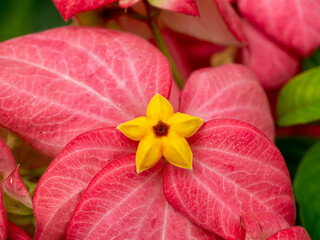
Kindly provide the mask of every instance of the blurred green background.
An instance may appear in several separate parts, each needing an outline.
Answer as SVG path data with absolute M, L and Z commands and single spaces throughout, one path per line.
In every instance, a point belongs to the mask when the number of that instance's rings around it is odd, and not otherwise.
M 0 0 L 0 41 L 12 38 L 30 33 L 37 32 L 48 29 L 60 26 L 66 25 L 65 21 L 62 18 L 52 2 L 52 0 Z

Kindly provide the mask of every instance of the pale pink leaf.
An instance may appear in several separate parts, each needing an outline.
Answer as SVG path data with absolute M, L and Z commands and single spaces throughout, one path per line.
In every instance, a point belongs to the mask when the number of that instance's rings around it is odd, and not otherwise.
M 182 92 L 180 99 L 180 112 L 182 112 L 202 118 L 207 121 L 212 119 L 221 118 L 232 118 L 247 122 L 262 130 L 271 140 L 274 136 L 274 125 L 267 98 L 264 92 L 252 71 L 248 68 L 240 65 L 232 64 L 228 64 L 215 68 L 208 68 L 197 70 L 191 75 Z
M 284 1 L 274 0 L 239 0 L 238 5 L 241 13 L 253 23 L 265 32 L 284 45 L 295 50 L 303 56 L 307 56 L 320 45 L 320 1 L 316 0 L 288 0 Z
M 5 240 L 7 235 L 6 218 L 5 209 L 4 211 L 3 201 L 2 192 L 0 189 L 0 240 Z
M 27 207 L 32 209 L 33 207 L 32 201 L 28 191 L 22 180 L 22 179 L 20 175 L 19 167 L 15 167 L 17 168 L 3 181 L 3 185 L 2 188 L 4 192 L 5 193 L 10 197 L 15 200 L 22 203 L 23 204 Z
M 196 239 L 217 239 L 213 236 L 211 237 L 195 226 L 186 218 L 170 206 L 165 199 L 163 193 L 163 165 L 162 161 L 150 169 L 140 174 L 136 173 L 135 155 L 131 155 L 115 161 L 109 164 L 94 177 L 78 204 L 75 212 L 68 226 L 66 235 L 66 239 L 137 239 L 175 239 L 179 240 Z
M 197 5 L 196 0 L 149 0 L 150 4 L 154 6 L 159 8 L 181 13 L 189 15 L 198 16 L 199 14 L 197 7 Z
M 31 238 L 19 227 L 14 224 L 8 220 L 7 221 L 7 228 L 8 238 L 11 240 L 31 240 Z
M 264 240 L 271 236 L 271 235 L 289 227 L 289 225 L 282 217 L 275 213 L 269 212 L 265 212 L 263 213 L 255 213 L 247 215 L 241 217 L 241 223 L 246 232 L 246 240 Z
M 273 235 L 266 240 L 311 240 L 311 238 L 310 237 L 305 229 L 299 226 L 295 226 L 281 231 Z
M 298 72 L 299 68 L 300 62 L 299 58 L 285 49 L 275 42 L 271 40 L 252 26 L 247 21 L 243 21 L 243 27 L 244 31 L 248 44 L 248 48 L 243 48 L 242 53 L 242 62 L 253 70 L 256 74 L 260 82 L 263 87 L 268 89 L 280 87 L 282 85 Z
M 67 20 L 73 16 L 79 13 L 88 11 L 96 9 L 104 6 L 105 5 L 113 3 L 119 1 L 117 0 L 96 0 L 92 1 L 84 0 L 53 0 L 54 3 L 56 7 L 64 19 L 65 20 Z
M 169 98 L 171 86 L 171 72 L 169 64 L 165 57 L 153 45 L 138 37 L 130 34 L 97 28 L 73 27 L 63 27 L 6 41 L 0 44 L 0 123 L 9 129 L 18 134 L 32 146 L 49 156 L 56 156 L 69 141 L 81 133 L 91 130 L 104 127 L 115 127 L 119 124 L 145 114 L 147 106 L 151 98 L 157 93 Z
M 222 17 L 217 6 L 213 0 L 201 1 L 203 0 L 197 0 L 196 3 L 198 7 L 199 13 L 199 17 L 185 15 L 174 12 L 168 11 L 162 11 L 161 15 L 161 19 L 165 24 L 168 27 L 178 32 L 186 34 L 197 38 L 203 40 L 222 45 L 241 45 L 241 43 L 235 38 L 240 35 L 240 33 L 234 36 L 230 30 Z M 228 8 L 224 10 L 225 5 L 221 2 L 219 6 L 225 11 L 225 16 L 230 15 L 230 17 L 237 17 L 233 10 Z
M 16 167 L 16 164 L 12 154 L 9 148 L 1 138 L 0 139 L 0 180 L 6 179 Z
M 37 230 L 35 239 L 59 239 L 63 237 L 67 224 L 70 220 L 77 203 L 93 176 L 97 173 L 107 164 L 121 157 L 135 153 L 136 149 L 137 143 L 127 138 L 120 131 L 110 128 L 108 129 L 95 130 L 81 135 L 71 141 L 51 164 L 40 180 L 35 192 L 33 199 L 34 209 L 34 214 L 37 221 Z
M 164 192 L 169 203 L 196 224 L 201 227 L 226 239 L 243 239 L 245 232 L 240 223 L 240 217 L 249 214 L 260 212 L 275 212 L 285 219 L 290 224 L 294 224 L 295 210 L 290 177 L 283 158 L 274 144 L 257 129 L 250 125 L 240 121 L 228 119 L 220 119 L 207 122 L 199 131 L 188 140 L 193 153 L 193 171 L 175 167 L 169 164 L 166 166 L 164 180 Z

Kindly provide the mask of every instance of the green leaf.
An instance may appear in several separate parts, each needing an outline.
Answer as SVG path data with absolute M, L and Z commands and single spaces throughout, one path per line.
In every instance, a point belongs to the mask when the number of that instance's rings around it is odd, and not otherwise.
M 300 210 L 301 218 L 303 225 L 306 229 L 310 235 L 312 239 L 320 239 L 320 174 L 320 142 L 319 142 L 309 150 L 304 157 L 302 162 L 298 168 L 296 176 L 294 180 L 294 191 L 296 199 L 300 206 Z
M 279 94 L 277 110 L 278 112 L 278 125 L 283 126 L 287 126 L 312 122 L 320 119 L 320 66 L 307 71 L 300 74 L 295 77 L 284 86 L 281 90 Z
M 302 61 L 302 66 L 304 70 L 307 70 L 315 67 L 320 66 L 320 48 L 318 48 L 311 56 L 307 58 Z

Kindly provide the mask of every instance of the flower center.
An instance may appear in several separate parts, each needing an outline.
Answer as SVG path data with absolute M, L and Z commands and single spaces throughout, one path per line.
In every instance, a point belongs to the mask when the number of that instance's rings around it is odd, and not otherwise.
M 169 128 L 169 124 L 168 126 L 167 124 L 162 122 L 163 121 L 158 121 L 157 124 L 152 127 L 154 134 L 158 137 L 167 136 Z

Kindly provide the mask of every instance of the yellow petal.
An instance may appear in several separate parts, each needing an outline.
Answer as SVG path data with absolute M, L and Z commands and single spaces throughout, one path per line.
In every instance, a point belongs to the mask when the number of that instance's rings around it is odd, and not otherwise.
M 163 154 L 163 155 L 168 162 L 178 167 L 190 169 L 192 169 L 192 153 L 189 145 L 185 138 L 182 137 L 174 133 L 171 133 L 167 136 L 162 138 Z
M 178 112 L 173 115 L 167 122 L 170 127 L 169 131 L 177 134 L 183 137 L 187 138 L 191 136 L 200 128 L 204 121 L 200 118 L 191 116 L 187 114 L 185 114 Z
M 147 118 L 145 117 L 139 117 L 119 125 L 117 128 L 119 130 L 129 138 L 136 141 L 140 141 L 142 139 L 147 135 L 151 133 L 151 126 Z
M 139 143 L 136 155 L 136 164 L 137 172 L 139 173 L 154 166 L 161 158 L 162 156 L 162 142 L 161 138 L 155 137 L 154 134 L 150 134 L 143 138 Z
M 160 120 L 165 121 L 169 118 L 174 114 L 174 111 L 172 106 L 167 99 L 160 95 L 161 94 L 156 94 L 150 101 L 147 108 L 146 117 L 154 120 L 159 121 Z

